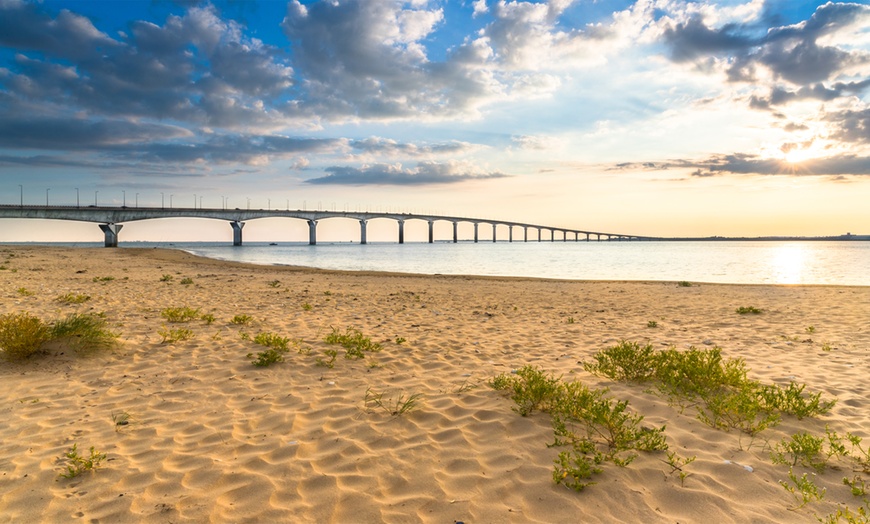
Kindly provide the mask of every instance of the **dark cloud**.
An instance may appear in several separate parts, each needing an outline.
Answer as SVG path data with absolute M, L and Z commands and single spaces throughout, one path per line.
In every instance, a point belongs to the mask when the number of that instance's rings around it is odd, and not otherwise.
M 644 168 L 654 170 L 663 170 L 680 168 L 692 170 L 692 177 L 707 177 L 728 174 L 767 175 L 810 176 L 870 176 L 870 157 L 849 154 L 822 158 L 808 159 L 795 164 L 773 158 L 763 158 L 755 154 L 735 153 L 733 154 L 717 155 L 701 160 L 674 160 L 652 164 L 648 163 L 625 163 L 615 166 L 619 170 Z M 808 143 L 801 144 L 787 143 L 781 147 L 782 152 L 808 145 Z
M 851 110 L 829 113 L 825 119 L 833 125 L 832 137 L 841 141 L 859 144 L 870 144 L 870 109 L 864 109 L 855 111 Z
M 53 118 L 20 119 L 16 118 L 0 119 L 0 147 L 23 149 L 64 150 L 99 150 L 133 142 L 137 143 L 191 136 L 190 132 L 180 127 L 161 124 L 120 121 L 96 121 L 80 119 Z
M 708 28 L 699 17 L 694 17 L 685 23 L 668 28 L 663 35 L 664 41 L 671 49 L 671 55 L 674 60 L 682 62 L 718 54 L 737 51 L 743 51 L 757 44 L 757 40 L 741 34 L 742 29 L 735 24 L 729 24 L 717 29 Z
M 419 156 L 445 154 L 458 154 L 472 150 L 474 146 L 466 142 L 454 141 L 437 144 L 424 144 L 420 145 L 411 143 L 402 143 L 395 140 L 379 137 L 370 137 L 362 140 L 354 140 L 349 143 L 351 147 L 364 153 L 385 155 L 390 156 Z
M 501 178 L 509 176 L 498 172 L 471 172 L 466 167 L 451 163 L 421 162 L 414 168 L 406 168 L 400 165 L 378 164 L 361 168 L 338 166 L 330 167 L 325 169 L 328 175 L 307 180 L 310 184 L 365 185 L 389 185 L 412 186 L 444 184 L 455 183 L 470 180 Z

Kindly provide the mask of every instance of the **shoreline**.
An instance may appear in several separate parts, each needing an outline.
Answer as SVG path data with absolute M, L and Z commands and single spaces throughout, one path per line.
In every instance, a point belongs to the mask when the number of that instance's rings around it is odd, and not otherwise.
M 842 483 L 846 462 L 813 477 L 827 492 L 825 499 L 794 511 L 794 497 L 779 484 L 789 469 L 771 463 L 769 445 L 802 430 L 825 436 L 825 428 L 870 439 L 870 386 L 865 384 L 870 361 L 870 288 L 862 286 L 693 283 L 692 288 L 658 281 L 594 281 L 339 271 L 221 261 L 170 249 L 75 249 L 0 245 L 1 314 L 25 311 L 49 321 L 76 312 L 102 313 L 120 335 L 118 348 L 83 358 L 61 348 L 21 364 L 0 360 L 6 427 L 0 429 L 0 523 L 91 519 L 119 522 L 283 521 L 314 522 L 491 522 L 614 521 L 680 522 L 815 521 L 842 506 L 857 508 L 859 502 Z M 613 381 L 590 373 L 581 364 L 621 340 L 652 344 L 656 348 L 721 348 L 723 357 L 744 359 L 752 379 L 783 386 L 794 380 L 837 402 L 829 414 L 801 420 L 789 416 L 757 438 L 711 428 L 696 418 L 696 407 L 677 408 L 645 386 Z M 580 494 L 553 482 L 553 430 L 547 413 L 519 416 L 509 398 L 485 385 L 487 380 L 527 365 L 596 388 L 608 388 L 610 397 L 622 399 L 652 427 L 664 426 L 669 449 L 695 461 L 685 466 L 685 482 L 671 474 L 662 453 L 643 453 L 627 468 L 610 467 Z M 57 479 L 65 454 L 74 443 L 82 451 L 94 446 L 108 457 L 101 467 L 69 481 Z M 331 329 L 356 329 L 384 348 L 361 359 L 344 359 L 344 349 L 324 342 Z M 264 349 L 250 340 L 259 333 L 274 333 L 295 341 L 284 361 L 258 369 L 247 355 Z M 389 399 L 422 394 L 418 408 L 397 417 L 365 401 L 373 391 Z M 191 307 L 216 318 L 172 325 L 160 315 L 165 308 Z M 164 344 L 159 330 L 188 328 L 196 338 Z M 66 292 L 90 296 L 78 306 L 56 300 Z M 758 307 L 761 315 L 737 315 L 740 306 Z M 119 428 L 112 419 L 128 412 L 131 423 Z M 336 347 L 334 367 L 318 365 Z M 232 324 L 235 315 L 251 316 L 250 325 Z

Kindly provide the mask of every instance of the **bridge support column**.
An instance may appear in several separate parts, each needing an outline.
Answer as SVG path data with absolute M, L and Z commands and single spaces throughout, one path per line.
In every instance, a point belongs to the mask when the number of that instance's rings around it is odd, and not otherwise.
M 497 229 L 496 231 L 497 224 L 493 223 L 492 225 L 492 229 L 493 243 L 497 242 L 496 241 L 497 233 Z
M 231 221 L 230 224 L 233 230 L 233 246 L 242 246 L 242 230 L 245 224 L 244 222 L 238 221 Z
M 457 243 L 458 241 L 458 222 L 453 221 L 455 222 L 452 223 L 453 227 L 453 243 Z
M 434 221 L 428 221 L 428 240 L 429 244 L 434 243 Z
M 479 224 L 475 222 L 474 225 L 474 243 L 478 243 L 478 228 Z
M 555 230 L 552 230 L 551 228 L 551 237 L 550 241 L 553 242 L 555 241 Z
M 567 231 L 563 231 L 563 242 L 566 242 L 567 240 L 567 236 L 568 232 Z
M 513 226 L 509 226 L 509 242 L 512 243 L 513 241 Z
M 124 226 L 120 224 L 109 223 L 107 224 L 100 224 L 99 226 L 104 233 L 105 239 L 105 247 L 118 247 L 118 234 L 121 229 Z
M 365 220 L 359 220 L 360 226 L 360 244 L 367 244 L 367 230 L 366 232 L 367 221 Z
M 316 236 L 316 232 L 317 220 L 308 220 L 309 230 L 309 245 L 316 245 L 317 241 Z
M 528 242 L 528 227 L 526 226 L 523 227 L 524 231 L 524 242 Z
M 403 245 L 404 241 L 404 220 L 398 220 L 398 243 Z
M 542 231 L 541 228 L 538 228 L 538 242 L 541 242 L 542 235 Z
M 590 234 L 588 233 L 584 234 L 586 235 L 586 242 L 589 242 L 590 240 Z

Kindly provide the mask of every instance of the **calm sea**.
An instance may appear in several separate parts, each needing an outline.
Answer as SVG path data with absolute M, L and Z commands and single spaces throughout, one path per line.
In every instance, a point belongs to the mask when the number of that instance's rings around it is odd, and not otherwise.
M 870 285 L 870 242 L 783 241 L 650 242 L 558 242 L 541 242 L 422 243 L 322 244 L 283 243 L 276 245 L 249 243 L 240 247 L 215 243 L 121 243 L 121 247 L 172 247 L 211 258 L 269 265 L 287 265 L 346 270 L 367 270 L 427 274 L 491 275 L 586 280 L 688 281 L 695 282 L 757 284 L 801 284 Z

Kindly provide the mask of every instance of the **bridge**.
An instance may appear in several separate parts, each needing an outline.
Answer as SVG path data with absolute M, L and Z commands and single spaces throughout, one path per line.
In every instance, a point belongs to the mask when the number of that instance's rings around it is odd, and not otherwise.
M 582 236 L 587 243 L 594 236 L 596 241 L 628 241 L 657 240 L 659 238 L 572 229 L 525 223 L 479 218 L 402 213 L 337 211 L 222 209 L 196 208 L 68 206 L 0 205 L 0 218 L 65 220 L 97 223 L 104 234 L 106 247 L 117 247 L 120 231 L 125 222 L 170 218 L 201 218 L 228 221 L 233 231 L 233 245 L 242 246 L 242 230 L 247 220 L 282 217 L 305 220 L 309 227 L 309 245 L 317 244 L 317 225 L 319 221 L 332 218 L 341 218 L 357 220 L 360 226 L 360 244 L 367 244 L 367 223 L 374 219 L 391 219 L 398 223 L 398 244 L 404 244 L 404 223 L 410 220 L 428 221 L 428 243 L 434 243 L 434 223 L 438 221 L 452 222 L 453 227 L 453 243 L 458 242 L 458 224 L 471 223 L 474 227 L 474 242 L 478 242 L 480 224 L 491 226 L 493 243 L 496 241 L 496 231 L 499 226 L 507 226 L 509 242 L 514 242 L 514 229 L 523 229 L 522 242 L 529 242 L 529 229 L 537 232 L 537 241 L 542 241 L 544 231 L 549 232 L 549 241 L 557 241 L 557 232 L 563 241 L 568 241 L 571 234 L 574 241 L 580 241 Z

